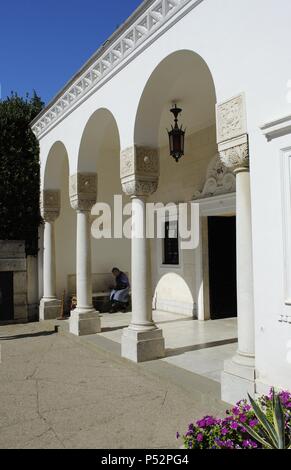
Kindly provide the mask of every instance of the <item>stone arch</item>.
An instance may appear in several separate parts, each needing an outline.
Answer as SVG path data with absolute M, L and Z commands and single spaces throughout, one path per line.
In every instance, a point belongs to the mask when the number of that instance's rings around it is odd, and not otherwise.
M 203 58 L 195 52 L 186 49 L 176 51 L 164 58 L 154 70 L 144 87 L 139 103 L 135 120 L 134 141 L 136 145 L 155 147 L 163 145 L 167 142 L 166 128 L 170 126 L 172 121 L 169 109 L 175 102 L 183 108 L 182 119 L 187 127 L 188 132 L 204 127 L 215 122 L 216 90 L 211 72 Z
M 65 146 L 61 141 L 57 141 L 51 147 L 47 157 L 44 171 L 43 182 L 43 189 L 46 190 L 48 189 L 53 190 L 60 190 L 62 187 L 62 177 L 65 169 L 67 170 L 67 174 L 69 174 L 69 161 L 68 154 L 67 150 Z
M 120 140 L 117 122 L 111 111 L 105 108 L 99 108 L 91 115 L 86 124 L 83 131 L 79 148 L 78 157 L 77 170 L 79 173 L 86 172 L 96 172 L 97 166 L 102 156 L 102 151 L 113 151 L 118 149 L 118 156 L 120 149 Z

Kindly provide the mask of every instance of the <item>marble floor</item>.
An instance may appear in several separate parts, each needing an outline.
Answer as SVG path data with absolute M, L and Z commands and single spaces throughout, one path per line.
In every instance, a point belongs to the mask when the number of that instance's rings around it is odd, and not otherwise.
M 181 315 L 166 312 L 154 311 L 153 313 L 154 319 L 158 326 L 163 329 L 163 333 L 165 338 L 166 352 L 166 357 L 162 360 L 164 361 L 187 370 L 209 378 L 220 383 L 220 377 L 223 366 L 224 360 L 232 357 L 237 349 L 237 319 L 233 318 L 203 322 Z M 131 313 L 117 313 L 115 314 L 103 314 L 102 319 L 102 331 L 101 336 L 117 343 L 121 342 L 122 329 L 129 324 L 131 317 Z

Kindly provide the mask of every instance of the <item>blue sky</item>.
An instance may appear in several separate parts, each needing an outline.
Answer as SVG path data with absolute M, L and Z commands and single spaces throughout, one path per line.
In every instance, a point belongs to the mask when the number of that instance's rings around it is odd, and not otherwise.
M 142 1 L 138 0 L 6 0 L 0 0 L 0 79 L 2 99 L 9 95 L 12 89 L 22 95 L 35 89 L 42 99 L 47 103 L 120 24 L 129 16 Z

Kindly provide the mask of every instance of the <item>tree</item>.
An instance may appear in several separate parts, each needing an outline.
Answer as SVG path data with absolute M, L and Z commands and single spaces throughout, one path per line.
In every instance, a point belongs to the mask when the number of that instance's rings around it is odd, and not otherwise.
M 41 223 L 41 219 L 39 207 L 40 179 L 39 150 L 38 142 L 30 127 L 30 123 L 42 109 L 44 104 L 34 91 L 32 97 L 27 94 L 25 98 L 19 97 L 16 93 L 12 93 L 6 100 L 0 101 L 0 221 L 0 240 L 26 240 L 26 255 L 36 255 L 38 248 L 38 228 Z

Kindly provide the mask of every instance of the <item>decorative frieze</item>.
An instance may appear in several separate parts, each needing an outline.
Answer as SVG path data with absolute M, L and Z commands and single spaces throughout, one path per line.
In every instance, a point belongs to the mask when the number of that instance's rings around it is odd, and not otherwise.
M 216 109 L 217 125 L 217 139 L 220 158 L 225 167 L 230 168 L 235 172 L 241 171 L 245 171 L 249 169 L 249 150 L 247 128 L 245 96 L 246 95 L 240 94 L 239 95 L 231 99 L 217 105 Z
M 153 193 L 157 190 L 159 178 L 159 155 L 157 150 L 152 148 L 135 146 L 128 148 L 121 152 L 120 167 L 120 174 L 123 191 L 130 196 L 147 196 Z
M 85 211 L 90 211 L 93 206 L 96 202 L 97 198 L 97 173 L 78 173 L 71 176 L 70 179 L 70 200 L 72 208 L 76 210 Z
M 194 199 L 198 199 L 210 197 L 219 195 L 223 194 L 232 193 L 236 191 L 236 182 L 234 174 L 224 164 L 221 159 L 219 153 L 213 157 L 208 166 L 205 183 L 202 191 L 196 191 L 194 195 Z
M 246 113 L 245 96 L 244 94 L 240 94 L 233 98 L 221 103 L 217 105 L 216 109 L 217 123 L 217 139 L 218 143 L 224 142 L 238 137 L 242 135 L 247 133 Z
M 140 15 L 133 15 L 131 20 L 127 21 L 124 27 L 120 28 L 120 33 L 116 38 L 108 40 L 97 52 L 94 59 L 90 61 L 88 65 L 83 67 L 83 73 L 76 78 L 73 82 L 63 90 L 58 99 L 53 102 L 33 125 L 32 130 L 38 138 L 54 123 L 69 110 L 80 100 L 90 93 L 95 86 L 100 85 L 113 70 L 121 66 L 124 61 L 127 61 L 134 57 L 134 52 L 154 34 L 168 22 L 172 19 L 176 19 L 178 12 L 184 7 L 192 1 L 190 0 L 157 0 L 151 3 L 147 9 L 142 6 Z M 201 0 L 196 0 L 192 8 L 200 4 Z
M 43 218 L 46 222 L 53 222 L 59 217 L 60 213 L 60 191 L 58 190 L 43 190 L 41 194 L 41 214 Z

